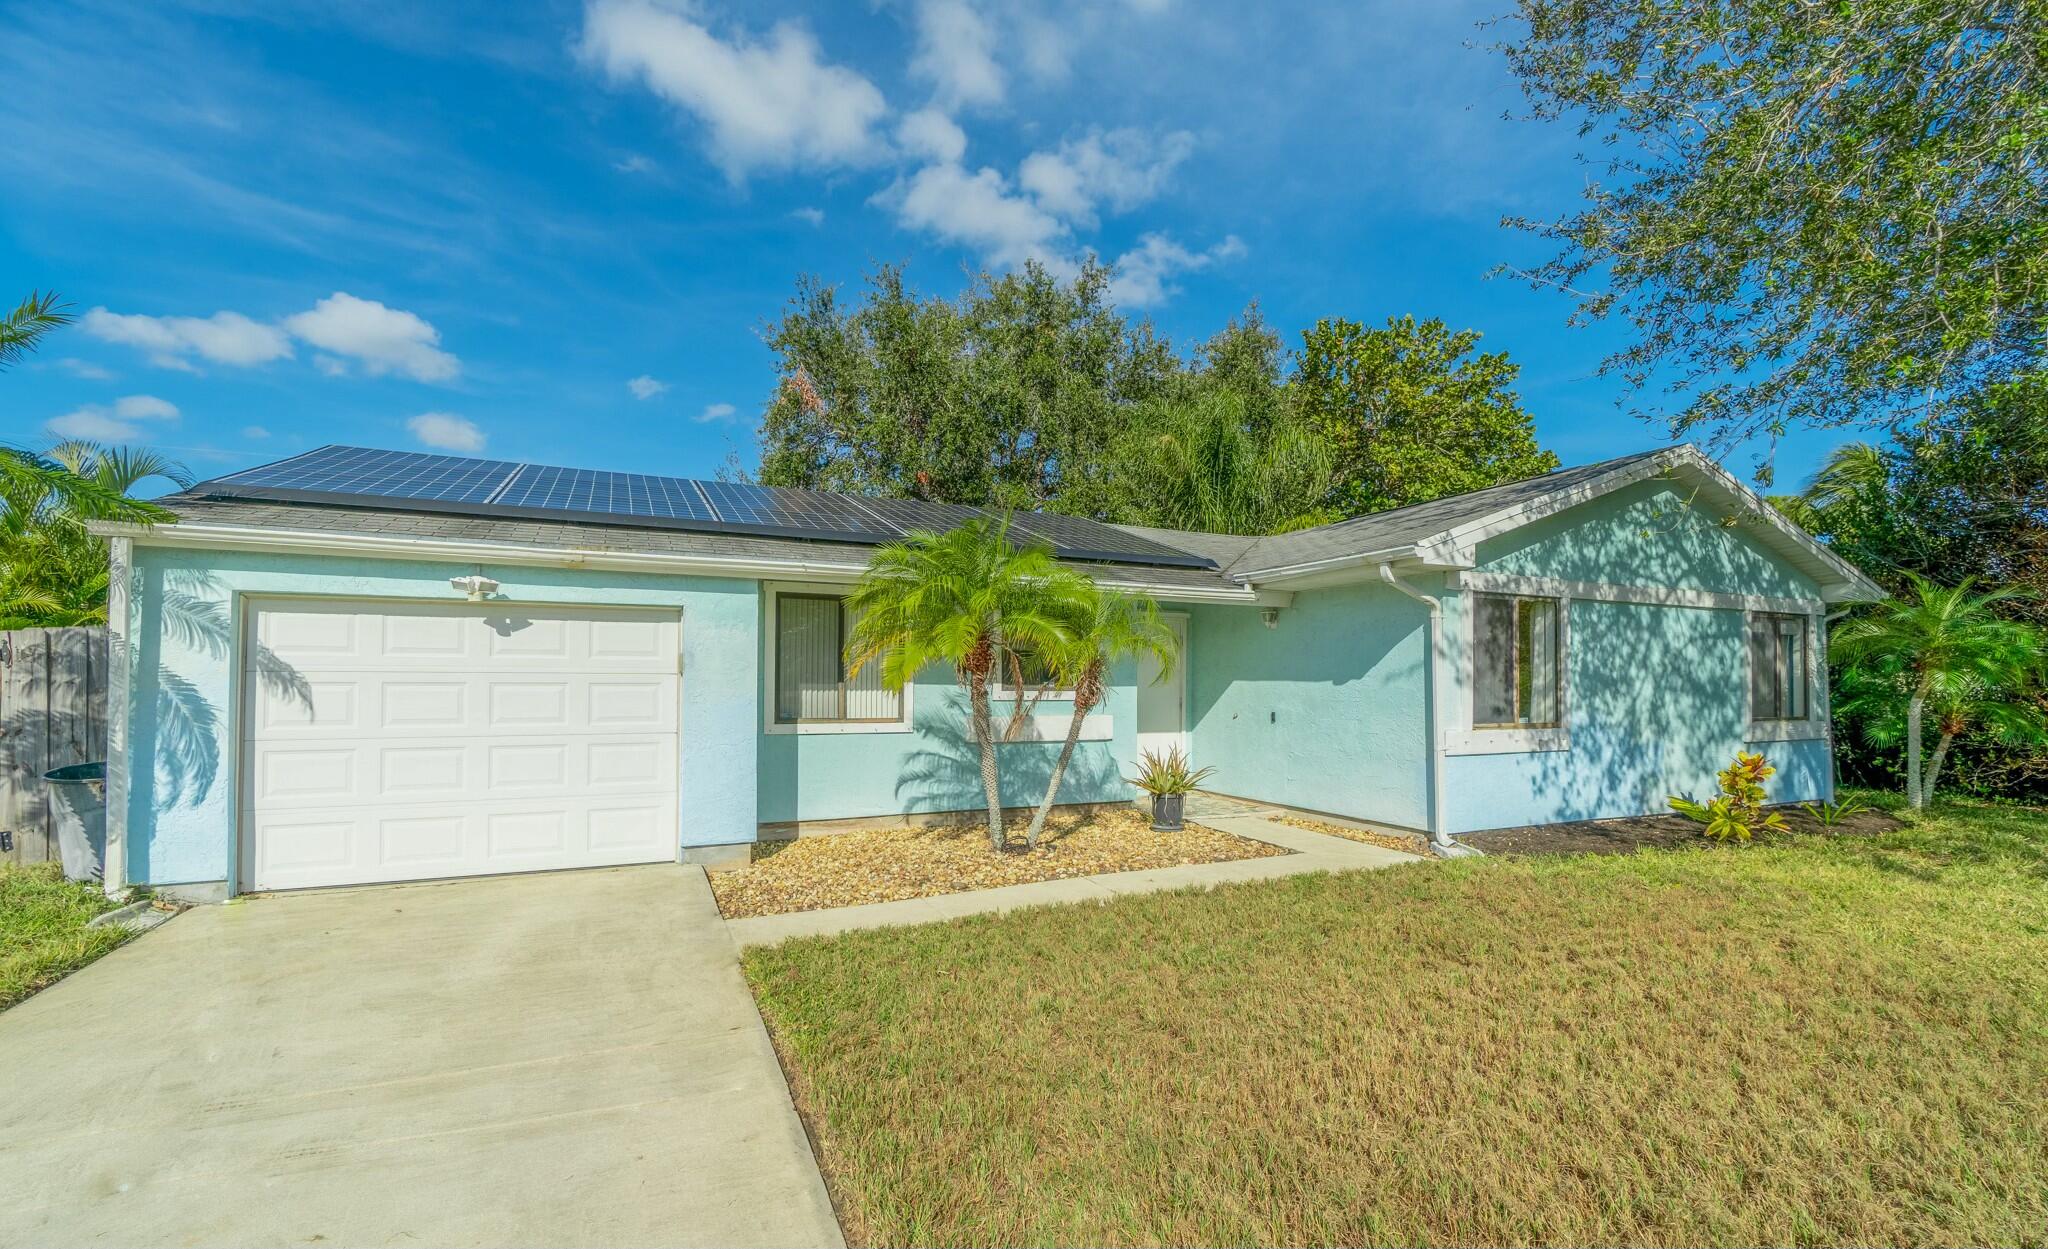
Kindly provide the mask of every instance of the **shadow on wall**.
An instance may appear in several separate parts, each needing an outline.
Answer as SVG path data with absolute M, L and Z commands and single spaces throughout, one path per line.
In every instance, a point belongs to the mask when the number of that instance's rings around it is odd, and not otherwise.
M 188 675 L 171 667 L 164 653 L 167 644 L 212 666 L 235 662 L 235 639 L 229 612 L 230 590 L 211 575 L 198 570 L 164 570 L 157 584 L 137 586 L 143 606 L 130 653 L 130 681 L 135 707 L 149 709 L 134 717 L 129 744 L 132 765 L 130 809 L 153 812 L 180 805 L 199 806 L 218 780 L 224 714 Z M 311 710 L 311 691 L 303 675 L 258 642 L 253 650 L 255 677 L 267 687 Z M 137 845 L 136 854 L 146 854 L 146 845 Z
M 1491 773 L 1491 784 L 1462 786 L 1465 810 L 1485 809 L 1486 817 L 1458 821 L 1475 827 L 1601 818 L 1666 810 L 1668 795 L 1711 793 L 1715 775 L 1744 746 L 1747 672 L 1741 612 L 1657 607 L 1577 600 L 1573 602 L 1567 651 L 1570 750 L 1523 755 L 1469 756 L 1461 761 L 1469 777 Z M 1794 781 L 1785 743 L 1761 747 L 1785 773 L 1780 784 Z
M 966 723 L 941 722 L 921 725 L 915 735 L 918 744 L 902 762 L 894 789 L 903 810 L 976 810 L 986 805 L 981 779 L 979 750 Z M 1016 742 L 999 745 L 1001 802 L 1007 807 L 1034 805 L 1043 800 L 1060 748 L 1059 742 Z M 1084 741 L 1077 748 L 1062 779 L 1059 801 L 1100 801 L 1103 793 L 1114 792 L 1122 779 L 1113 759 Z

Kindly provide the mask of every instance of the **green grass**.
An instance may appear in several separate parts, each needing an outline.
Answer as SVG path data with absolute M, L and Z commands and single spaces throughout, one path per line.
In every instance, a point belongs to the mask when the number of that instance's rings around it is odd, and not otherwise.
M 6 1008 L 117 947 L 130 935 L 116 924 L 87 929 L 87 921 L 115 906 L 96 885 L 67 883 L 55 862 L 29 865 L 0 864 L 0 1009 Z
M 1599 858 L 1458 860 L 806 940 L 750 953 L 744 961 L 813 1130 L 850 1239 L 865 1244 L 1205 1243 L 2048 1243 L 2048 811 L 1951 804 L 1892 835 Z

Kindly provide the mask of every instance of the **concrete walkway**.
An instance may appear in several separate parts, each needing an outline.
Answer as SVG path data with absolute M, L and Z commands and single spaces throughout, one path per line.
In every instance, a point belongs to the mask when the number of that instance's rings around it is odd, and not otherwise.
M 749 918 L 726 921 L 734 942 L 742 947 L 773 944 L 792 937 L 826 935 L 862 929 L 919 924 L 977 914 L 1000 913 L 1026 907 L 1108 900 L 1122 896 L 1186 888 L 1207 888 L 1227 882 L 1273 879 L 1301 874 L 1378 868 L 1423 861 L 1425 857 L 1317 833 L 1279 822 L 1254 805 L 1227 799 L 1192 805 L 1189 815 L 1211 828 L 1284 847 L 1294 853 L 1281 856 L 1062 879 L 893 902 Z
M 192 910 L 0 1016 L 1 1245 L 840 1245 L 828 1197 L 701 870 L 668 865 L 266 897 Z

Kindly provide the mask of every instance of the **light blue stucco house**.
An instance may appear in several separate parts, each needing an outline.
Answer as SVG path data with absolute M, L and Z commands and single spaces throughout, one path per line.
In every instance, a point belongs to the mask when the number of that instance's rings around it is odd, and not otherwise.
M 719 861 L 795 826 L 976 808 L 980 795 L 959 692 L 946 671 L 927 672 L 900 694 L 842 674 L 840 598 L 882 536 L 971 515 L 971 509 L 360 449 L 325 448 L 172 496 L 176 525 L 101 528 L 113 541 L 108 877 L 201 895 L 674 859 Z M 1880 591 L 1690 447 L 1675 447 L 1296 533 L 1254 538 L 1018 518 L 1103 582 L 1153 594 L 1184 641 L 1183 662 L 1165 679 L 1126 663 L 1086 727 L 1062 802 L 1128 802 L 1126 774 L 1142 749 L 1182 744 L 1224 794 L 1451 836 L 1480 829 L 1661 811 L 1671 792 L 1704 792 L 1736 749 L 1761 749 L 1778 768 L 1775 799 L 1832 795 L 1823 652 L 1827 617 Z M 1036 800 L 1071 710 L 1054 696 L 1002 754 L 1008 802 Z

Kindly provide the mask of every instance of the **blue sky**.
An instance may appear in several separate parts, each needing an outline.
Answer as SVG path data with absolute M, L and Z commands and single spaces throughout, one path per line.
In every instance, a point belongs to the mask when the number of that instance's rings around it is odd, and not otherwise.
M 1662 444 L 1664 433 L 1616 411 L 1619 382 L 1595 374 L 1621 327 L 1569 328 L 1569 301 L 1491 271 L 1543 258 L 1543 243 L 1498 225 L 1503 214 L 1551 216 L 1570 210 L 1587 175 L 1570 128 L 1506 118 L 1520 103 L 1482 20 L 1504 5 L 1304 0 L 1245 6 L 1189 0 L 885 0 L 850 2 L 543 0 L 531 4 L 194 0 L 188 3 L 0 3 L 0 299 L 56 287 L 85 318 L 0 382 L 0 438 L 43 445 L 65 432 L 167 447 L 203 477 L 331 442 L 445 449 L 538 461 L 708 477 L 730 457 L 754 463 L 753 425 L 775 376 L 761 334 L 806 271 L 852 288 L 877 263 L 903 263 L 921 289 L 953 294 L 971 269 L 1038 257 L 1060 267 L 1089 251 L 1119 263 L 1118 301 L 1187 349 L 1255 299 L 1287 337 L 1321 317 L 1440 316 L 1514 356 L 1542 441 L 1570 464 Z M 1780 483 L 1800 482 L 1839 435 L 1801 434 L 1776 451 Z M 1764 449 L 1752 445 L 1727 457 L 1746 476 Z

